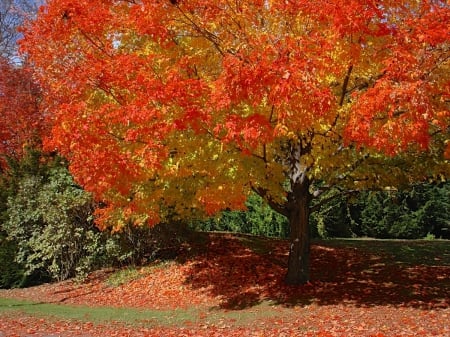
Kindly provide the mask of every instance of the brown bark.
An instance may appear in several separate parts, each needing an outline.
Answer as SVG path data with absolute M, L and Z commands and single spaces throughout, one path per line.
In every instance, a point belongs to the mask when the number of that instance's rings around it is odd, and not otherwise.
M 308 179 L 304 179 L 300 182 L 295 183 L 289 195 L 289 213 L 290 235 L 290 244 L 287 275 L 284 281 L 288 284 L 293 285 L 306 284 L 310 279 L 310 240 L 309 217 L 309 205 L 312 197 L 309 191 L 309 187 L 310 183 Z

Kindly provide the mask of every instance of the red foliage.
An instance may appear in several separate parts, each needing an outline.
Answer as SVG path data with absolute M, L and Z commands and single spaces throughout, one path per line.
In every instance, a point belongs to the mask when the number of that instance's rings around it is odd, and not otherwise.
M 383 60 L 384 67 L 379 77 L 372 86 L 360 96 L 354 95 L 356 102 L 353 108 L 349 124 L 346 131 L 346 137 L 359 143 L 371 146 L 392 155 L 403 151 L 413 145 L 422 150 L 428 148 L 432 139 L 431 134 L 441 133 L 446 137 L 447 147 L 444 156 L 449 158 L 450 146 L 447 129 L 450 122 L 450 113 L 448 104 L 450 81 L 448 74 L 448 53 L 450 9 L 448 5 L 441 4 L 425 1 L 414 11 L 405 11 L 408 15 L 403 19 L 406 25 L 396 27 L 392 42 L 385 47 L 391 51 L 389 57 Z
M 126 285 L 115 287 L 108 286 L 105 282 L 107 273 L 95 273 L 84 285 L 68 282 L 20 290 L 1 291 L 0 296 L 20 297 L 46 302 L 95 306 L 132 307 L 167 310 L 193 308 L 199 311 L 198 319 L 194 322 L 185 322 L 184 327 L 129 327 L 113 322 L 109 325 L 70 321 L 42 320 L 22 315 L 6 315 L 0 323 L 0 331 L 9 331 L 18 335 L 34 333 L 38 335 L 56 333 L 66 336 L 94 335 L 101 336 L 282 336 L 338 337 L 351 336 L 381 337 L 405 336 L 446 336 L 450 334 L 450 328 L 445 323 L 450 316 L 450 306 L 449 289 L 450 267 L 424 266 L 414 266 L 386 263 L 385 256 L 365 253 L 355 249 L 316 245 L 312 246 L 314 282 L 300 287 L 284 286 L 280 275 L 286 260 L 284 242 L 274 240 L 271 251 L 259 255 L 241 243 L 246 238 L 212 236 L 206 251 L 192 259 L 187 254 L 182 258 L 187 260 L 181 264 L 175 262 L 154 268 L 152 272 Z M 250 325 L 231 318 L 211 322 L 208 316 L 220 309 L 224 313 L 233 311 L 245 314 L 253 313 L 255 318 Z M 271 305 L 258 306 L 263 301 Z
M 28 68 L 10 65 L 6 60 L 0 59 L 0 166 L 5 165 L 2 161 L 3 156 L 18 158 L 22 155 L 24 146 L 36 146 L 40 141 L 44 128 L 45 123 L 44 118 L 39 108 L 40 91 L 38 86 L 32 80 L 31 73 Z
M 135 220 L 125 214 L 145 213 L 151 225 L 160 221 L 167 209 L 174 210 L 180 201 L 192 196 L 188 209 L 198 209 L 210 213 L 235 206 L 242 207 L 242 203 L 227 203 L 223 193 L 207 193 L 220 184 L 241 185 L 232 192 L 247 195 L 251 187 L 267 188 L 260 178 L 268 179 L 277 189 L 269 187 L 270 199 L 280 200 L 284 193 L 281 189 L 289 175 L 287 141 L 302 142 L 304 149 L 296 160 L 312 180 L 323 182 L 334 175 L 321 168 L 337 166 L 341 169 L 353 168 L 341 147 L 343 140 L 394 154 L 410 148 L 426 149 L 437 134 L 442 148 L 448 136 L 449 115 L 448 38 L 449 6 L 440 1 L 385 0 L 381 2 L 361 0 L 342 1 L 276 0 L 233 1 L 215 0 L 151 1 L 53 0 L 43 7 L 36 20 L 25 27 L 21 46 L 35 66 L 36 75 L 44 89 L 44 105 L 52 114 L 54 128 L 47 144 L 50 150 L 56 149 L 71 162 L 70 169 L 78 183 L 110 206 L 104 209 L 97 222 L 103 226 Z M 162 198 L 170 186 L 179 186 L 177 179 L 192 178 L 192 194 L 185 189 L 174 198 Z M 338 174 L 358 182 L 364 180 L 349 174 Z M 274 167 L 268 163 L 274 163 L 284 174 L 273 175 Z M 213 197 L 212 203 L 205 204 L 204 194 Z M 212 161 L 213 150 L 221 161 Z M 240 169 L 239 175 L 229 172 Z M 168 199 L 177 201 L 169 205 Z

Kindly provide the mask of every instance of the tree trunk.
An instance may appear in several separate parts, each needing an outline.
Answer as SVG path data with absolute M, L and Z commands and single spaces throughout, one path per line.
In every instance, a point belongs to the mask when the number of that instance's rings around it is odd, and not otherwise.
M 310 181 L 306 178 L 296 182 L 292 187 L 292 191 L 288 194 L 289 210 L 290 240 L 290 244 L 287 275 L 284 281 L 288 284 L 293 285 L 306 284 L 310 279 L 310 240 L 309 217 L 309 207 L 312 196 L 309 191 Z

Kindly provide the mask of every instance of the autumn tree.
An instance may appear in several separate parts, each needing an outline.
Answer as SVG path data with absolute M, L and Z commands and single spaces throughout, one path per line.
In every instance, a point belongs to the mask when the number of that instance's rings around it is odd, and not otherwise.
M 7 59 L 0 59 L 0 168 L 6 168 L 6 158 L 19 159 L 22 155 L 25 147 L 35 147 L 40 146 L 40 139 L 45 131 L 45 121 L 40 109 L 40 87 L 34 82 L 29 68 L 9 63 Z
M 35 147 L 39 141 L 44 121 L 39 109 L 40 95 L 40 89 L 34 81 L 30 70 L 25 61 L 19 57 L 17 50 L 17 41 L 20 37 L 19 27 L 25 20 L 33 17 L 37 10 L 36 5 L 38 1 L 18 0 L 3 0 L 0 5 L 0 168 L 4 168 L 6 156 L 17 160 L 21 155 L 25 146 Z
M 6 0 L 1 2 L 0 7 L 0 57 L 8 59 L 12 58 L 16 55 L 17 47 L 16 42 L 18 38 L 18 33 L 17 29 L 23 22 L 23 15 L 22 17 L 17 9 L 16 9 L 12 0 Z
M 299 284 L 309 281 L 309 214 L 314 207 L 321 207 L 313 199 L 335 187 L 333 191 L 400 185 L 424 178 L 445 179 L 449 171 L 443 153 L 449 154 L 449 6 L 443 1 L 363 1 L 249 0 L 243 1 L 205 0 L 49 0 L 36 19 L 26 27 L 23 48 L 33 63 L 44 92 L 44 102 L 54 128 L 46 147 L 59 151 L 70 160 L 70 167 L 78 182 L 108 205 L 98 213 L 99 226 L 121 228 L 125 223 L 150 224 L 211 214 L 227 208 L 241 209 L 249 192 L 254 191 L 263 197 L 271 207 L 289 219 L 291 242 L 286 283 Z

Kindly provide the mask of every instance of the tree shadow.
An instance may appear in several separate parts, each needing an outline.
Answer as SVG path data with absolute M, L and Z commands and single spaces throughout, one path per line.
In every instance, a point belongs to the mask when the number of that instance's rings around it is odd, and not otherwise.
M 283 283 L 283 277 L 286 271 L 287 253 L 287 243 L 280 241 L 269 241 L 270 248 L 265 252 L 256 252 L 244 244 L 237 236 L 212 236 L 206 251 L 195 257 L 186 272 L 185 284 L 195 289 L 202 289 L 220 300 L 220 308 L 236 310 L 252 307 L 264 301 L 269 301 L 286 306 L 317 304 L 322 305 L 347 304 L 365 307 L 376 306 L 398 306 L 431 309 L 448 308 L 450 301 L 450 266 L 431 266 L 402 263 L 385 254 L 363 249 L 325 245 L 313 245 L 311 253 L 311 283 L 300 286 L 288 286 Z
M 69 303 L 78 298 L 85 298 L 97 293 L 98 293 L 100 288 L 103 293 L 111 293 L 112 289 L 105 288 L 103 284 L 114 270 L 111 268 L 107 268 L 99 270 L 93 272 L 82 282 L 72 279 L 70 279 L 56 283 L 56 285 L 48 284 L 52 287 L 50 299 L 47 292 L 43 292 L 43 296 L 47 295 L 47 298 L 41 303 Z

